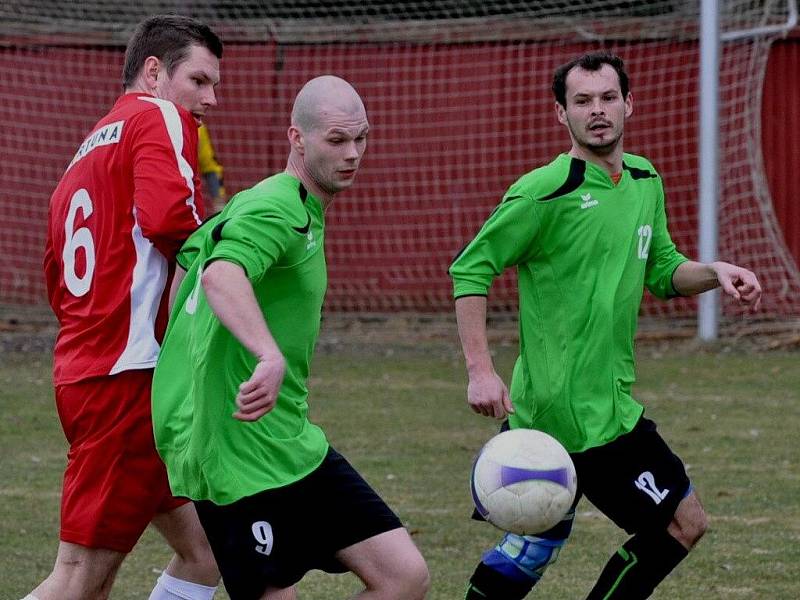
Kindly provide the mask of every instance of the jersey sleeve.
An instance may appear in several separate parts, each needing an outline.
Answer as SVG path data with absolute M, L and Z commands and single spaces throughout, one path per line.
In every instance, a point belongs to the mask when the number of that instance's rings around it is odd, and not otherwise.
M 202 201 L 199 195 L 199 177 L 197 173 L 197 135 L 195 123 L 191 121 L 191 115 L 180 112 L 174 104 L 163 101 L 156 101 L 157 110 L 142 111 L 137 117 L 135 131 L 131 149 L 133 155 L 134 201 L 137 222 L 143 234 L 166 258 L 172 258 L 187 238 L 202 222 Z
M 521 191 L 512 186 L 502 201 L 494 210 L 475 237 L 456 257 L 450 266 L 449 273 L 453 280 L 455 298 L 472 295 L 481 295 L 486 296 L 493 280 L 507 268 L 523 262 L 533 251 L 538 225 L 532 199 Z
M 292 230 L 291 225 L 286 216 L 277 211 L 266 211 L 257 214 L 249 213 L 228 216 L 223 212 L 220 216 L 220 220 L 212 230 L 211 235 L 215 245 L 205 262 L 207 264 L 216 260 L 225 260 L 237 264 L 243 268 L 252 283 L 261 279 L 268 269 L 277 263 L 288 247 L 298 234 Z
M 176 257 L 177 264 L 183 269 L 188 271 L 201 253 L 205 245 L 205 242 L 209 234 L 218 224 L 222 214 L 217 214 L 205 221 L 198 229 L 193 232 L 180 249 Z
M 674 297 L 679 295 L 675 290 L 672 282 L 672 278 L 675 270 L 679 265 L 688 260 L 685 256 L 678 251 L 670 236 L 667 225 L 664 197 L 663 186 L 659 177 L 657 203 L 653 223 L 652 239 L 647 261 L 645 275 L 645 285 L 652 294 L 663 299 Z

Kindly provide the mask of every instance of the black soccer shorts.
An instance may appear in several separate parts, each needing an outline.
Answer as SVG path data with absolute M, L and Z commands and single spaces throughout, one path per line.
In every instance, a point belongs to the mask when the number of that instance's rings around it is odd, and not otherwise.
M 225 587 L 232 600 L 258 600 L 267 587 L 286 588 L 299 581 L 308 570 L 317 569 L 332 573 L 340 573 L 348 570 L 334 557 L 337 551 L 385 532 L 402 527 L 401 521 L 342 455 L 331 448 L 321 465 L 302 480 L 283 487 L 264 491 L 222 507 L 209 501 L 196 501 L 195 506 L 221 572 Z
M 671 521 L 680 502 L 691 491 L 690 482 L 681 459 L 675 455 L 657 431 L 656 423 L 642 416 L 632 431 L 607 444 L 571 455 L 576 468 L 578 484 L 578 495 L 582 494 L 615 523 L 630 534 L 649 529 L 665 529 Z

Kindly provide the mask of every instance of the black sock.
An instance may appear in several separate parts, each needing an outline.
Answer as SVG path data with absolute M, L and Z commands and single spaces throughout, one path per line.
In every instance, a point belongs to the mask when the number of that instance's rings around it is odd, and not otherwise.
M 629 539 L 608 561 L 595 586 L 590 593 L 586 600 L 639 600 L 648 598 L 656 587 L 689 552 L 665 530 L 640 533 Z
M 468 584 L 465 600 L 521 600 L 529 593 L 533 586 L 533 582 L 521 582 L 512 580 L 482 562 L 479 563 Z

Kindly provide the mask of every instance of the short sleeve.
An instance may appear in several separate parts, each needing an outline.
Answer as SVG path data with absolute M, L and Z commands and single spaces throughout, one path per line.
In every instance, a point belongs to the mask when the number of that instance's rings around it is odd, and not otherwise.
M 286 217 L 276 212 L 263 212 L 265 213 L 236 215 L 225 218 L 225 213 L 220 214 L 220 220 L 211 231 L 211 237 L 215 244 L 213 249 L 206 260 L 206 264 L 216 260 L 225 260 L 237 264 L 243 268 L 251 281 L 259 281 L 270 267 L 276 264 L 292 242 L 297 236 Z
M 672 280 L 675 269 L 688 259 L 677 250 L 668 230 L 663 187 L 659 177 L 657 203 L 653 223 L 652 238 L 648 255 L 645 276 L 645 285 L 652 294 L 663 299 L 674 297 L 679 295 L 674 288 Z
M 456 257 L 450 266 L 449 273 L 453 280 L 455 298 L 470 295 L 487 295 L 493 280 L 507 268 L 523 262 L 533 251 L 538 229 L 538 223 L 533 200 L 512 187 L 498 206 L 494 210 L 475 237 Z
M 204 222 L 202 226 L 193 232 L 183 245 L 178 253 L 176 257 L 176 263 L 187 272 L 201 253 L 210 234 L 219 223 L 222 215 L 218 214 Z

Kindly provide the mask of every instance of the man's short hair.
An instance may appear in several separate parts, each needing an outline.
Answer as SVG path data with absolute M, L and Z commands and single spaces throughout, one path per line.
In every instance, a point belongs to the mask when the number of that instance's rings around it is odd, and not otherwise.
M 223 45 L 220 39 L 208 26 L 193 18 L 180 15 L 156 15 L 146 19 L 139 24 L 133 34 L 126 49 L 122 83 L 124 90 L 132 86 L 148 57 L 154 56 L 163 62 L 167 70 L 167 74 L 171 76 L 177 66 L 185 60 L 189 53 L 191 46 L 196 45 L 206 48 L 218 58 L 222 57 Z
M 552 90 L 556 100 L 562 107 L 566 108 L 566 80 L 569 73 L 573 68 L 578 67 L 588 71 L 599 71 L 605 63 L 610 65 L 617 73 L 623 98 L 627 98 L 629 91 L 629 79 L 624 67 L 624 63 L 621 58 L 607 51 L 599 51 L 585 54 L 557 68 L 554 74 Z

